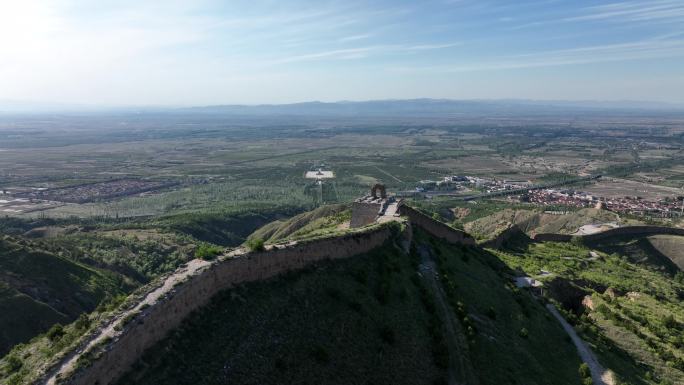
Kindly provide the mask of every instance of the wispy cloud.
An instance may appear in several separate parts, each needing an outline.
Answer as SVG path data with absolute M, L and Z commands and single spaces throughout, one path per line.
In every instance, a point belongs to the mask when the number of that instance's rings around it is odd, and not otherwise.
M 275 60 L 271 63 L 276 64 L 290 63 L 323 59 L 348 59 L 365 57 L 369 52 L 383 50 L 383 46 L 377 46 L 375 47 L 366 47 L 343 49 L 325 51 L 307 54 L 295 55 Z
M 372 36 L 371 34 L 357 34 L 359 35 L 354 35 L 342 37 L 338 39 L 338 42 L 342 42 L 340 43 L 355 41 L 366 39 Z
M 424 85 L 426 90 L 447 86 L 435 74 L 577 65 L 556 70 L 557 79 L 574 76 L 582 82 L 582 64 L 610 62 L 624 73 L 636 69 L 626 61 L 651 59 L 649 69 L 663 78 L 680 79 L 683 71 L 664 58 L 684 58 L 684 0 L 621 0 L 568 2 L 563 0 L 436 0 L 421 2 L 330 0 L 314 3 L 307 0 L 211 0 L 183 1 L 123 0 L 99 2 L 95 5 L 87 0 L 0 0 L 0 97 L 12 99 L 52 99 L 78 102 L 92 100 L 130 103 L 199 100 L 221 102 L 223 97 L 243 102 L 250 97 L 254 101 L 319 98 L 338 89 L 348 89 L 347 98 L 364 97 L 366 92 L 376 95 L 384 89 L 407 90 Z M 488 72 L 467 77 L 484 79 L 483 88 L 500 86 L 491 84 Z M 390 72 L 388 67 L 416 73 L 411 79 Z M 535 70 L 511 75 L 533 79 Z M 336 87 L 320 88 L 323 81 Z M 676 88 L 668 81 L 663 87 Z M 606 70 L 606 77 L 616 76 Z
M 402 48 L 406 51 L 411 51 L 432 50 L 450 48 L 463 45 L 463 43 L 457 42 L 456 43 L 436 44 L 427 44 L 408 46 Z
M 589 7 L 585 8 L 586 13 L 581 15 L 564 18 L 564 21 L 612 20 L 621 22 L 630 21 L 678 20 L 681 21 L 684 16 L 684 4 L 680 1 L 651 1 L 647 2 L 629 2 L 617 3 L 606 5 Z
M 365 58 L 374 55 L 398 53 L 409 53 L 419 51 L 434 50 L 445 49 L 461 45 L 461 43 L 447 43 L 445 44 L 430 44 L 408 45 L 400 45 L 394 44 L 380 45 L 343 49 L 330 50 L 289 56 L 272 61 L 273 64 L 278 64 L 318 60 L 326 59 L 333 60 L 344 60 Z
M 613 3 L 593 6 L 583 7 L 576 10 L 574 15 L 562 17 L 547 16 L 539 20 L 534 20 L 511 27 L 512 30 L 525 29 L 561 23 L 594 22 L 629 23 L 645 22 L 654 23 L 680 23 L 684 24 L 684 3 L 680 0 L 656 0 L 654 1 L 634 1 Z
M 498 57 L 489 60 L 449 65 L 422 67 L 396 67 L 395 70 L 404 71 L 462 72 L 488 71 L 533 68 L 624 61 L 674 57 L 684 57 L 684 40 L 667 40 L 649 39 L 649 40 L 618 44 L 589 46 L 565 49 L 539 51 L 534 53 Z

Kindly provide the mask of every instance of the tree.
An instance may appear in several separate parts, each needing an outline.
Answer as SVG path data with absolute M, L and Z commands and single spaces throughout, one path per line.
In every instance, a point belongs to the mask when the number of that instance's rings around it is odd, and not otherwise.
M 590 370 L 588 365 L 586 362 L 582 362 L 579 367 L 579 375 L 583 378 L 589 377 L 591 374 L 590 375 Z
M 248 249 L 252 251 L 263 251 L 265 248 L 265 243 L 263 239 L 259 238 L 253 238 L 248 240 L 246 244 L 247 244 Z
M 65 333 L 65 332 L 62 325 L 58 323 L 51 327 L 47 333 L 47 337 L 52 341 L 55 341 L 61 338 Z
M 195 252 L 195 256 L 202 259 L 209 260 L 213 259 L 223 251 L 223 249 L 219 247 L 207 244 L 201 244 Z

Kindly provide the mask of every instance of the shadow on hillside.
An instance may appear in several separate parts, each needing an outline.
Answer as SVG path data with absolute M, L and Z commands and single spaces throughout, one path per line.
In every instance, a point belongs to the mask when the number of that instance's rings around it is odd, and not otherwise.
M 678 266 L 668 257 L 655 248 L 645 237 L 621 236 L 616 236 L 611 238 L 589 243 L 587 246 L 609 254 L 615 253 L 626 256 L 633 262 L 649 265 L 666 273 L 673 277 L 679 270 Z

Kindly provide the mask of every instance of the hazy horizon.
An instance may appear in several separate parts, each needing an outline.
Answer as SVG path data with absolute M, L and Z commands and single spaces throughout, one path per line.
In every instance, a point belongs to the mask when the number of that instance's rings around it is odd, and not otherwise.
M 533 0 L 517 2 L 460 0 L 404 1 L 302 1 L 280 2 L 265 0 L 221 2 L 209 0 L 193 2 L 105 1 L 94 4 L 78 0 L 30 0 L 2 3 L 0 13 L 0 102 L 76 105 L 97 107 L 243 105 L 428 98 L 462 100 L 489 100 L 512 99 L 551 101 L 640 101 L 684 104 L 684 4 L 675 0 L 594 2 L 582 1 L 567 3 L 554 0 Z
M 675 103 L 646 100 L 595 100 L 525 99 L 516 98 L 500 99 L 474 99 L 424 98 L 394 99 L 352 100 L 339 100 L 329 101 L 311 100 L 295 101 L 287 103 L 231 103 L 172 105 L 168 104 L 130 105 L 76 104 L 46 102 L 42 101 L 10 100 L 0 99 L 0 114 L 27 113 L 31 114 L 56 113 L 76 113 L 139 112 L 148 111 L 171 112 L 177 110 L 187 111 L 218 108 L 229 108 L 223 112 L 265 112 L 269 114 L 277 113 L 278 109 L 285 111 L 311 114 L 320 106 L 342 107 L 346 105 L 362 106 L 365 112 L 383 113 L 392 110 L 390 106 L 402 105 L 410 105 L 423 113 L 438 112 L 429 108 L 433 104 L 451 104 L 455 107 L 463 108 L 463 105 L 474 107 L 518 106 L 522 108 L 521 113 L 545 107 L 562 108 L 570 108 L 584 110 L 599 110 L 614 111 L 634 109 L 642 110 L 684 112 L 684 103 Z M 300 107 L 306 108 L 301 111 Z

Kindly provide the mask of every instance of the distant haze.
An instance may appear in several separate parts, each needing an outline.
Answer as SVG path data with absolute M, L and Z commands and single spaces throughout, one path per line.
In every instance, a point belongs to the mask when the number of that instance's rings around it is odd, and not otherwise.
M 586 101 L 494 100 L 409 99 L 404 100 L 390 100 L 323 102 L 318 101 L 286 104 L 222 105 L 184 107 L 151 107 L 147 106 L 113 107 L 108 108 L 89 105 L 43 104 L 23 103 L 0 103 L 0 116 L 9 114 L 56 113 L 72 114 L 159 115 L 181 115 L 185 116 L 200 115 L 257 117 L 261 116 L 318 117 L 456 117 L 495 115 L 507 116 L 544 115 L 608 114 L 653 116 L 663 114 L 673 114 L 678 117 L 684 117 L 684 105 L 660 102 L 628 101 Z
M 234 104 L 275 104 L 318 101 L 434 98 L 445 99 L 638 100 L 684 104 L 684 3 L 680 0 L 640 0 L 622 1 L 474 0 L 376 1 L 338 0 L 318 1 L 230 0 L 164 1 L 0 0 L 0 111 L 145 106 L 181 107 Z

